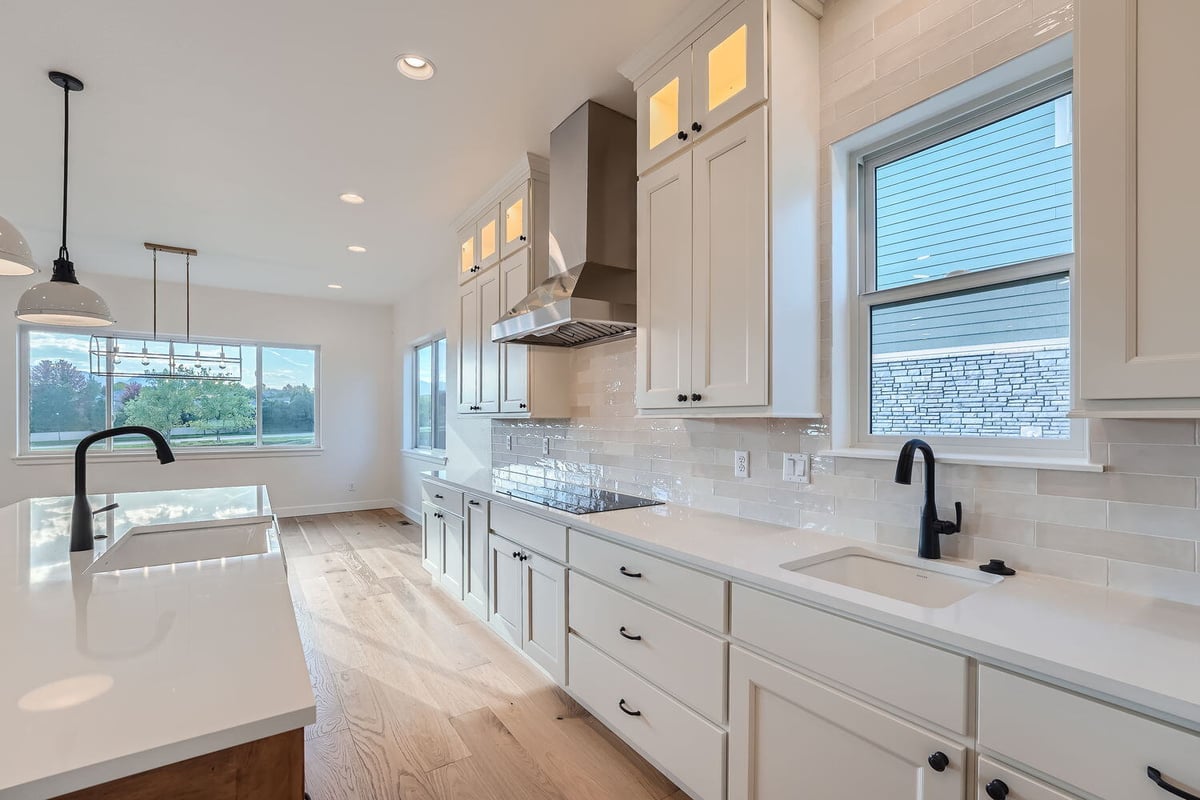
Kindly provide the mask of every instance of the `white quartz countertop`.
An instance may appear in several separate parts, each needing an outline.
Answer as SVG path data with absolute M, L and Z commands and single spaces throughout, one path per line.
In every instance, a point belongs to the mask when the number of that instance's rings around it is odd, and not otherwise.
M 1200 732 L 1200 607 L 1024 572 L 944 608 L 926 608 L 785 570 L 779 565 L 849 547 L 860 547 L 894 555 L 902 551 L 835 535 L 762 523 L 672 504 L 578 516 L 495 493 L 489 471 L 462 474 L 440 471 L 427 473 L 429 478 L 472 491 L 568 526 L 718 573 L 736 582 L 769 591 L 975 657 L 982 662 L 1005 667 L 1104 699 Z
M 91 496 L 93 509 L 117 502 L 117 510 L 96 516 L 95 532 L 109 534 L 92 552 L 69 553 L 71 498 L 34 498 L 0 509 L 0 792 L 2 800 L 46 798 L 311 724 L 315 718 L 315 705 L 292 606 L 279 539 L 268 520 L 267 553 L 92 574 L 87 568 L 123 537 L 144 527 L 237 519 L 252 523 L 272 515 L 265 486 L 252 486 Z

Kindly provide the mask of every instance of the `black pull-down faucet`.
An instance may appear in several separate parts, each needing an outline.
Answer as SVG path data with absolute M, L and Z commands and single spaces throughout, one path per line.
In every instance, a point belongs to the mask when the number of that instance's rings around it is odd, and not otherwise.
M 105 439 L 127 434 L 139 434 L 147 437 L 154 443 L 157 457 L 161 464 L 168 464 L 175 460 L 172 450 L 163 435 L 152 428 L 141 426 L 122 426 L 94 433 L 82 439 L 77 446 L 75 453 L 75 495 L 71 523 L 71 552 L 85 551 L 93 549 L 93 513 L 87 497 L 86 482 L 86 453 L 92 444 Z
M 924 481 L 925 499 L 921 514 L 918 553 L 920 558 L 941 559 L 940 536 L 957 533 L 961 530 L 962 518 L 962 502 L 955 502 L 956 521 L 943 521 L 938 518 L 935 497 L 935 460 L 933 451 L 930 445 L 921 439 L 911 439 L 903 445 L 898 459 L 895 477 L 896 484 L 910 485 L 913 463 L 916 451 L 921 451 L 924 462 Z

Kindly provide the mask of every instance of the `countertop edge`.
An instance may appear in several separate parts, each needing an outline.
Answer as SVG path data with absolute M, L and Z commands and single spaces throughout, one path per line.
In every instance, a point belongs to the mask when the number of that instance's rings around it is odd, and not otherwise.
M 1107 702 L 1160 721 L 1200 733 L 1200 705 L 1172 696 L 1049 660 L 1034 654 L 997 645 L 962 634 L 952 633 L 924 623 L 813 590 L 784 583 L 722 564 L 716 564 L 686 551 L 668 547 L 601 526 L 583 516 L 570 515 L 465 483 L 426 473 L 422 479 L 474 494 L 487 496 L 491 500 L 592 535 L 686 564 L 756 590 L 763 591 L 879 629 L 973 658 L 983 664 L 1005 669 Z

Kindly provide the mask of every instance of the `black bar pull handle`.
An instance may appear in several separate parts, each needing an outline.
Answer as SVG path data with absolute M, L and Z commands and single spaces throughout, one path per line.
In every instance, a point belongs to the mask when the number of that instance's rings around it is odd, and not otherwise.
M 625 566 L 621 566 L 618 571 L 623 575 L 627 577 L 634 578 L 641 578 L 643 573 L 639 572 L 629 572 Z
M 435 499 L 444 499 L 443 495 L 441 494 L 434 494 Z
M 1147 776 L 1160 788 L 1170 794 L 1185 800 L 1200 800 L 1200 796 L 1196 795 L 1174 786 L 1163 779 L 1161 771 L 1152 766 L 1147 766 Z
M 634 641 L 641 641 L 643 637 L 640 635 L 634 635 L 627 633 L 627 629 L 625 626 L 621 626 L 619 630 L 620 635 L 629 640 Z
M 623 698 L 619 700 L 619 707 L 622 711 L 628 715 L 637 717 L 642 715 L 642 711 L 636 711 L 628 708 Z

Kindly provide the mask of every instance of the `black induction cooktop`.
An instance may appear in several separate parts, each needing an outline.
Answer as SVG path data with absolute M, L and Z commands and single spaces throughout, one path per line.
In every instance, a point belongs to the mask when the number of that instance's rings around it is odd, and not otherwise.
M 660 501 L 603 490 L 579 487 L 555 488 L 524 487 L 497 490 L 499 493 L 577 515 L 662 505 Z

